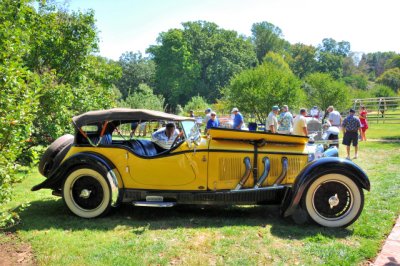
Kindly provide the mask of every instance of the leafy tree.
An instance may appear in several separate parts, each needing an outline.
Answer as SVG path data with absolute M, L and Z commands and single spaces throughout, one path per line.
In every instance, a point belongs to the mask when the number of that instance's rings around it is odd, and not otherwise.
M 396 92 L 398 92 L 400 88 L 400 68 L 391 68 L 383 73 L 381 76 L 376 79 L 376 82 L 380 84 L 385 85 L 388 87 L 389 87 Z
M 162 96 L 153 94 L 153 90 L 146 84 L 139 84 L 139 85 L 136 91 L 130 94 L 126 99 L 121 101 L 119 105 L 122 107 L 126 107 L 136 109 L 149 109 L 153 110 L 164 111 L 164 99 Z
M 385 70 L 385 66 L 389 61 L 397 56 L 396 53 L 392 52 L 374 52 L 376 53 L 372 53 L 364 54 L 361 59 L 359 66 L 370 78 L 372 80 L 376 79 L 375 78 L 380 76 Z
M 385 65 L 385 69 L 398 68 L 400 68 L 400 54 L 398 55 L 396 55 L 392 57 L 393 58 L 387 60 Z
M 118 63 L 122 69 L 122 75 L 120 79 L 115 84 L 119 89 L 121 93 L 123 98 L 126 98 L 129 93 L 134 91 L 138 88 L 139 84 L 146 84 L 151 87 L 155 87 L 155 65 L 154 61 L 148 58 L 143 57 L 141 53 L 126 52 L 121 55 L 119 59 Z
M 208 108 L 210 107 L 210 106 L 203 97 L 199 96 L 193 96 L 190 100 L 184 107 L 182 111 L 184 112 L 180 114 L 186 116 L 188 115 L 190 110 L 193 110 L 195 115 L 198 116 L 204 115 L 204 111 Z
M 383 97 L 395 97 L 396 95 L 396 93 L 389 87 L 384 85 L 378 84 L 374 86 L 370 91 L 371 96 L 374 97 L 380 98 Z
M 303 78 L 309 74 L 315 71 L 316 67 L 317 67 L 316 54 L 317 51 L 316 48 L 310 45 L 306 45 L 298 43 L 291 46 L 291 55 L 292 59 L 289 61 L 290 67 L 294 74 L 296 74 L 299 78 Z
M 18 4 L 12 0 L 3 0 L 0 6 L 0 117 L 0 204 L 6 202 L 11 196 L 12 189 L 12 184 L 19 180 L 14 171 L 19 167 L 15 161 L 22 152 L 24 143 L 29 139 L 30 128 L 35 117 L 35 113 L 38 107 L 38 98 L 41 87 L 41 83 L 37 74 L 30 71 L 24 65 L 24 57 L 29 50 L 25 43 L 29 43 L 31 27 L 25 22 L 34 19 L 34 9 L 28 5 L 28 1 L 21 0 Z M 2 216 L 0 213 L 0 228 L 3 225 Z
M 264 122 L 273 105 L 281 105 L 286 104 L 292 107 L 297 107 L 303 97 L 301 89 L 300 82 L 291 71 L 287 63 L 278 55 L 270 52 L 264 59 L 262 64 L 252 69 L 245 70 L 233 78 L 228 86 L 223 91 L 225 99 L 233 106 L 235 106 L 245 113 L 254 114 L 256 118 L 259 122 Z
M 167 32 L 161 33 L 158 39 L 158 45 L 152 46 L 147 51 L 151 53 L 156 64 L 156 87 L 155 91 L 162 94 L 173 107 L 180 103 L 185 103 L 189 101 L 193 95 L 198 95 L 203 97 L 208 101 L 213 102 L 220 97 L 220 88 L 224 87 L 229 81 L 231 77 L 243 70 L 255 64 L 256 58 L 250 41 L 240 36 L 235 32 L 221 29 L 214 23 L 202 21 L 183 23 L 183 30 L 173 29 Z
M 338 110 L 347 108 L 350 104 L 349 93 L 349 89 L 344 82 L 338 81 L 333 78 L 330 74 L 324 73 L 312 73 L 305 78 L 304 91 L 306 92 L 309 106 L 315 105 L 319 106 L 324 109 L 331 105 L 335 106 Z
M 368 78 L 363 75 L 353 75 L 342 78 L 344 79 L 342 80 L 349 86 L 356 89 L 367 90 L 368 82 Z
M 252 40 L 256 53 L 258 61 L 261 63 L 263 59 L 268 52 L 274 52 L 278 53 L 288 48 L 290 43 L 283 39 L 283 35 L 281 29 L 269 22 L 264 21 L 262 22 L 253 24 L 251 29 L 252 33 Z
M 322 44 L 318 48 L 317 61 L 318 59 L 318 66 L 316 70 L 323 73 L 328 73 L 335 78 L 341 78 L 343 74 L 343 62 L 345 57 L 349 55 L 350 49 L 350 43 L 345 41 L 337 42 L 331 38 L 327 38 L 322 40 Z

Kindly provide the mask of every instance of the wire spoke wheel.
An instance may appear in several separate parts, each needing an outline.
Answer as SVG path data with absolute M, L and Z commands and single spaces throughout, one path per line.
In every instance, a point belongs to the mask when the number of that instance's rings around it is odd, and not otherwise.
M 352 179 L 342 174 L 328 174 L 317 178 L 310 186 L 306 192 L 305 205 L 307 212 L 314 221 L 321 225 L 329 227 L 344 227 L 349 225 L 357 219 L 362 210 L 364 202 L 363 192 Z

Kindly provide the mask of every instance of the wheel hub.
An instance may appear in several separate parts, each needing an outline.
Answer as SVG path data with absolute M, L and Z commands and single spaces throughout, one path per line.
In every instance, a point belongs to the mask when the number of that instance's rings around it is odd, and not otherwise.
M 82 199 L 86 199 L 89 198 L 92 191 L 87 189 L 83 189 L 80 194 L 79 197 L 84 198 Z
M 328 201 L 331 209 L 333 209 L 335 207 L 339 204 L 339 199 L 336 193 L 335 195 L 330 197 Z

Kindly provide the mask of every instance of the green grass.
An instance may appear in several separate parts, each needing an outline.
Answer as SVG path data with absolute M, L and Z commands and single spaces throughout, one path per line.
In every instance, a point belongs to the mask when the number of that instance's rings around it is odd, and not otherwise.
M 370 123 L 366 133 L 367 140 L 370 139 L 396 139 L 400 140 L 400 124 L 385 124 L 381 123 L 379 124 L 374 123 Z
M 197 206 L 183 206 L 172 208 L 142 208 L 125 205 L 104 218 L 89 220 L 81 219 L 70 214 L 59 197 L 51 196 L 49 189 L 31 193 L 30 188 L 44 179 L 35 171 L 28 175 L 24 181 L 16 186 L 13 201 L 0 208 L 11 208 L 23 203 L 30 204 L 20 212 L 21 222 L 14 230 L 20 239 L 31 244 L 37 261 L 39 265 L 204 265 L 212 264 L 245 265 L 351 265 L 365 263 L 375 257 L 399 214 L 400 190 L 400 143 L 372 142 L 360 142 L 360 158 L 355 161 L 368 173 L 371 183 L 371 191 L 365 193 L 365 208 L 357 222 L 345 229 L 332 229 L 320 227 L 314 224 L 298 225 L 288 219 L 279 218 L 279 208 L 274 206 L 203 207 Z M 371 136 L 384 129 L 373 125 L 371 129 Z M 385 138 L 392 135 L 392 128 L 376 138 Z M 344 146 L 341 145 L 340 154 L 344 155 Z

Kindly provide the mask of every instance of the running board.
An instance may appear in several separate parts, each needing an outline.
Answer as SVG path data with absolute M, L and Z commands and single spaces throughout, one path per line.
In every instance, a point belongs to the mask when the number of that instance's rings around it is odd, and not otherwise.
M 176 205 L 176 203 L 174 202 L 166 202 L 148 201 L 135 201 L 131 203 L 135 206 L 148 207 L 172 207 Z

